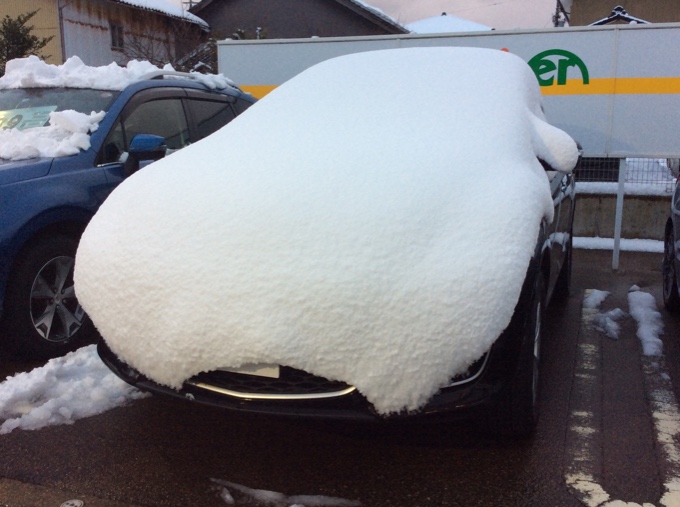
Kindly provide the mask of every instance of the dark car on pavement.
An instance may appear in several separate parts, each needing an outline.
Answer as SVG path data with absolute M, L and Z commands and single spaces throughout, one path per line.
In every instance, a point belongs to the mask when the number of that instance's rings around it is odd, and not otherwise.
M 252 104 L 254 99 L 234 86 L 212 89 L 192 74 L 159 71 L 145 76 L 119 91 L 84 88 L 13 88 L 0 90 L 0 111 L 6 130 L 28 117 L 43 118 L 38 125 L 48 122 L 45 111 L 74 110 L 81 113 L 106 112 L 96 131 L 90 133 L 90 148 L 70 156 L 31 158 L 23 160 L 0 160 L 0 342 L 15 352 L 32 357 L 54 357 L 96 338 L 95 328 L 79 304 L 74 292 L 73 269 L 76 250 L 82 232 L 101 204 L 118 184 L 144 164 L 206 137 L 226 124 Z
M 680 173 L 679 169 L 680 163 L 680 159 L 668 159 L 668 165 L 676 180 L 676 187 L 672 197 L 670 215 L 665 226 L 664 245 L 664 255 L 662 264 L 663 282 L 663 297 L 664 303 L 667 309 L 674 312 L 680 312 L 680 286 L 678 281 L 680 270 Z
M 226 368 L 226 364 L 211 365 L 202 372 L 183 380 L 179 389 L 175 389 L 155 379 L 131 365 L 132 361 L 113 352 L 113 337 L 126 346 L 125 350 L 133 359 L 142 357 L 146 363 L 161 364 L 165 368 L 174 361 L 180 363 L 187 357 L 213 357 L 220 352 L 228 358 L 230 347 L 224 343 L 231 333 L 237 334 L 240 328 L 225 330 L 209 319 L 205 326 L 211 328 L 209 333 L 203 329 L 195 334 L 208 334 L 210 338 L 201 350 L 192 350 L 189 345 L 175 353 L 166 361 L 148 354 L 148 348 L 140 346 L 152 344 L 154 349 L 160 354 L 163 344 L 159 343 L 166 335 L 152 340 L 141 331 L 134 341 L 129 339 L 130 327 L 120 337 L 116 334 L 123 324 L 120 311 L 108 312 L 109 304 L 97 299 L 97 291 L 102 281 L 106 283 L 118 279 L 114 276 L 97 276 L 102 272 L 93 268 L 92 273 L 87 271 L 93 250 L 89 244 L 90 230 L 98 225 L 104 228 L 117 220 L 122 224 L 137 219 L 134 214 L 124 217 L 117 213 L 114 206 L 101 210 L 109 213 L 103 222 L 98 222 L 99 216 L 92 222 L 83 242 L 88 248 L 81 258 L 81 250 L 78 255 L 77 286 L 84 289 L 83 301 L 87 308 L 98 307 L 92 313 L 96 323 L 98 318 L 108 325 L 109 335 L 102 329 L 103 340 L 98 345 L 99 356 L 123 380 L 144 390 L 238 411 L 339 420 L 373 421 L 396 420 L 420 421 L 442 415 L 459 415 L 478 410 L 484 414 L 483 421 L 490 431 L 513 436 L 528 435 L 534 430 L 538 415 L 539 370 L 544 309 L 551 301 L 568 296 L 572 264 L 572 232 L 575 201 L 573 172 L 579 160 L 577 143 L 563 133 L 569 139 L 561 144 L 569 154 L 568 161 L 561 163 L 559 171 L 554 168 L 559 164 L 546 162 L 539 154 L 533 152 L 520 162 L 517 169 L 520 173 L 525 170 L 537 176 L 537 183 L 541 184 L 541 205 L 550 210 L 550 196 L 547 189 L 552 193 L 553 219 L 546 213 L 542 219 L 538 215 L 535 220 L 518 220 L 511 225 L 528 232 L 522 244 L 526 246 L 528 269 L 524 263 L 512 285 L 520 297 L 509 302 L 507 312 L 509 323 L 504 329 L 500 328 L 491 347 L 473 358 L 466 371 L 458 372 L 423 405 L 416 410 L 401 409 L 387 414 L 379 412 L 359 388 L 348 381 L 326 378 L 320 374 L 312 374 L 299 368 L 284 364 L 270 363 L 271 357 L 266 364 L 243 364 L 244 367 Z M 330 104 L 346 103 L 329 93 L 325 95 L 316 89 L 320 86 L 331 87 L 335 79 L 342 79 L 346 71 L 343 58 L 359 61 L 359 65 L 348 66 L 358 75 L 367 76 L 381 75 L 376 80 L 384 79 L 388 83 L 383 87 L 372 85 L 339 84 L 332 90 L 363 97 L 368 107 L 346 108 L 351 118 L 344 120 L 350 125 L 374 122 L 383 127 L 394 122 L 393 116 L 402 111 L 407 102 L 403 102 L 399 91 L 390 91 L 398 79 L 388 80 L 401 66 L 388 66 L 393 58 L 399 57 L 399 63 L 403 65 L 402 54 L 415 66 L 422 64 L 420 58 L 442 58 L 441 64 L 454 66 L 449 59 L 459 57 L 453 50 L 441 49 L 430 52 L 425 50 L 376 52 L 365 56 L 366 62 L 358 55 L 342 57 L 306 71 L 313 76 L 308 82 L 298 76 L 280 87 L 297 92 L 296 85 L 305 91 L 297 96 L 306 98 L 297 103 L 285 94 L 265 99 L 226 129 L 238 129 L 243 136 L 248 127 L 254 129 L 261 124 L 252 119 L 279 121 L 293 129 L 303 131 L 308 128 L 309 122 L 305 118 L 313 117 Z M 457 83 L 455 70 L 450 72 L 442 69 L 441 74 L 422 80 L 427 85 L 414 85 L 410 95 L 414 101 L 402 118 L 416 118 L 420 115 L 431 114 L 435 126 L 443 118 L 447 125 L 462 122 L 454 114 L 450 114 L 428 95 L 433 89 L 445 96 L 457 97 L 456 92 L 450 91 Z M 463 246 L 491 241 L 493 248 L 485 255 L 474 255 L 474 268 L 483 274 L 491 272 L 488 265 L 498 262 L 503 246 L 517 240 L 514 235 L 492 224 L 490 234 L 488 229 L 477 228 L 462 240 Z M 319 143 L 324 144 L 352 147 L 356 145 L 363 146 L 365 156 L 375 163 L 391 167 L 387 157 L 388 150 L 380 151 L 381 157 L 371 158 L 365 155 L 372 153 L 373 146 L 361 145 L 361 134 L 357 134 L 354 128 L 345 128 L 341 120 L 317 127 L 329 132 Z M 512 109 L 521 113 L 529 110 L 534 111 L 531 118 L 538 118 L 540 114 L 538 87 L 532 75 L 517 61 L 512 60 L 523 78 L 517 88 L 527 87 L 530 91 L 519 97 L 516 101 L 526 100 L 528 105 L 526 109 Z M 485 174 L 489 171 L 499 177 L 488 184 L 494 191 L 503 188 L 507 195 L 518 196 L 527 188 L 520 186 L 512 192 L 508 191 L 513 176 L 502 172 L 504 162 L 502 155 L 495 159 L 497 167 L 486 167 L 481 164 L 464 166 Z M 294 140 L 285 145 L 290 152 L 289 157 L 282 157 L 278 165 L 272 164 L 284 175 L 293 172 L 296 166 L 304 163 L 309 157 L 310 146 L 301 142 L 297 146 Z M 412 139 L 427 139 L 438 134 L 437 128 L 419 130 L 403 119 L 403 129 L 377 129 L 382 133 L 389 131 L 396 137 L 402 136 L 417 149 L 418 143 Z M 489 204 L 489 214 L 496 218 L 513 213 L 515 208 L 533 207 L 535 198 L 531 196 L 526 198 L 518 197 L 507 205 L 499 204 L 500 199 Z M 478 135 L 489 149 L 501 144 L 512 147 L 527 146 L 519 129 L 510 129 L 503 135 L 509 137 L 509 143 L 503 144 L 485 130 Z M 345 340 L 341 343 L 334 342 L 332 346 L 344 353 L 343 359 L 354 364 L 362 363 L 369 372 L 373 371 L 370 364 L 366 365 L 365 356 Z M 425 156 L 421 163 L 423 167 L 441 166 L 444 175 L 456 165 L 438 154 L 446 152 L 441 147 L 439 151 L 433 150 L 431 159 Z M 507 283 L 499 290 L 489 290 L 483 282 L 471 289 L 485 298 L 487 306 L 490 300 L 503 297 L 502 290 L 510 290 Z M 503 52 L 485 54 L 483 50 L 460 50 L 462 61 L 471 56 L 489 58 L 493 63 L 506 61 Z M 177 289 L 173 286 L 172 290 L 152 291 L 154 304 L 158 306 L 175 302 Z M 392 370 L 386 374 L 414 384 L 417 377 L 429 375 L 425 366 L 422 370 L 406 372 Z M 483 100 L 471 108 L 473 118 L 497 118 L 496 110 L 483 112 L 485 107 L 491 109 Z M 228 298 L 223 293 L 210 293 L 211 300 L 220 313 L 229 314 Z M 214 270 L 207 270 L 213 277 L 219 275 L 219 270 L 228 271 L 226 253 L 216 256 L 221 262 Z M 276 292 L 277 286 L 264 284 L 271 292 L 275 293 L 287 308 L 299 308 L 295 301 L 290 301 Z M 279 154 L 279 150 L 271 149 L 268 144 L 276 136 L 262 136 L 262 152 Z M 335 307 L 322 305 L 307 312 L 320 315 L 332 313 Z M 409 343 L 428 344 L 428 336 L 409 335 Z M 290 115 L 280 115 L 281 108 L 288 108 L 304 118 L 290 121 Z M 426 321 L 434 299 L 424 298 L 426 302 L 422 311 Z M 378 215 L 387 225 L 396 219 L 393 214 L 383 213 Z M 450 349 L 454 349 L 451 343 L 454 332 L 449 329 L 443 333 Z M 181 331 L 181 338 L 192 344 L 192 330 Z M 295 256 L 314 258 L 313 253 L 300 249 L 295 251 Z M 442 143 L 465 144 L 459 139 L 442 136 Z M 454 252 L 449 247 L 447 261 L 455 265 L 458 261 Z M 125 202 L 121 194 L 135 189 L 121 187 L 117 192 L 118 202 Z M 199 285 L 189 273 L 182 276 L 182 280 L 195 286 Z M 460 275 L 467 280 L 477 280 L 478 273 L 466 272 Z M 387 77 L 382 76 L 373 65 L 374 59 L 383 65 L 383 57 L 386 63 L 380 69 Z M 435 102 L 435 107 L 423 107 L 424 114 L 415 103 Z M 309 106 L 307 96 L 313 96 L 318 102 L 315 107 Z M 374 108 L 371 99 L 385 104 L 385 109 Z M 255 324 L 266 328 L 263 333 L 267 335 L 268 326 L 263 326 L 261 321 L 267 319 L 265 314 Z M 113 266 L 126 260 L 112 257 L 109 260 Z M 323 334 L 323 329 L 313 327 L 315 337 Z M 301 285 L 305 285 L 305 276 L 309 276 L 309 284 L 313 284 L 311 275 L 303 275 Z M 110 240 L 125 244 L 126 238 L 121 239 L 117 237 Z M 282 200 L 289 195 L 282 192 L 275 195 Z M 240 324 L 247 330 L 251 321 L 247 320 Z M 209 346 L 213 348 L 211 353 L 200 356 Z M 405 81 L 419 83 L 415 77 L 411 76 Z M 418 302 L 414 298 L 405 303 L 412 306 Z M 468 88 L 464 85 L 466 91 L 475 90 L 476 82 Z M 387 170 L 385 180 L 390 177 L 399 179 Z M 366 340 L 371 341 L 359 330 L 356 334 Z M 152 300 L 148 292 L 139 299 Z M 261 229 L 252 231 L 253 238 L 261 233 Z M 297 187 L 294 181 L 289 187 L 292 193 Z M 331 230 L 326 234 L 333 240 L 335 231 Z M 447 194 L 450 201 L 461 196 Z M 456 228 L 465 219 L 454 220 Z M 219 229 L 221 235 L 228 236 L 230 232 Z M 341 164 L 338 171 L 344 174 L 346 168 Z M 137 345 L 144 350 L 136 357 Z M 145 315 L 140 315 L 139 320 L 146 324 Z M 254 166 L 261 162 L 259 158 L 254 157 Z M 317 351 L 309 356 L 325 356 Z M 349 214 L 343 207 L 339 215 Z M 229 171 L 229 165 L 224 163 L 224 172 Z M 511 90 L 513 86 L 510 80 L 506 86 Z M 91 237 L 96 237 L 103 232 L 99 230 Z M 419 175 L 419 166 L 412 171 Z M 238 201 L 241 196 L 237 195 L 231 199 Z M 252 271 L 257 272 L 259 266 L 253 266 Z M 263 208 L 272 205 L 267 200 Z M 257 258 L 258 252 L 248 253 Z M 458 290 L 455 283 L 450 291 Z M 494 130 L 496 126 L 490 125 L 487 129 Z M 540 130 L 538 136 L 549 130 Z M 257 208 L 249 214 L 258 214 Z M 470 127 L 466 122 L 462 130 Z M 546 137 L 548 143 L 555 139 Z M 380 326 L 371 322 L 372 328 Z M 148 327 L 155 330 L 153 322 Z M 236 241 L 236 249 L 242 244 Z M 327 289 L 331 292 L 335 288 L 331 286 Z M 289 343 L 297 343 L 293 337 Z M 224 361 L 221 356 L 215 362 Z M 381 138 L 372 142 L 381 143 Z M 147 266 L 155 260 L 149 259 Z M 400 314 L 393 319 L 399 321 Z M 510 123 L 516 116 L 510 116 Z M 360 298 L 361 294 L 357 293 L 355 297 Z M 377 88 L 381 94 L 374 93 Z M 545 152 L 549 156 L 555 153 Z

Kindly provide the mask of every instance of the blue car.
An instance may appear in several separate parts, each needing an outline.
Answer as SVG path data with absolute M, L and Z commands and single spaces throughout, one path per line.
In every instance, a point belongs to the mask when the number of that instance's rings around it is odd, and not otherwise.
M 0 159 L 0 343 L 14 352 L 32 358 L 55 357 L 97 338 L 96 330 L 76 299 L 73 280 L 74 259 L 81 233 L 104 200 L 120 182 L 150 161 L 155 160 L 213 133 L 249 107 L 256 99 L 234 87 L 212 89 L 190 75 L 179 76 L 174 72 L 157 71 L 118 91 L 78 88 L 20 88 L 0 90 L 0 130 L 45 124 L 49 112 L 71 110 L 87 114 L 97 110 L 106 112 L 97 129 L 90 136 L 90 147 L 75 155 L 14 160 Z
M 671 207 L 671 214 L 667 221 L 665 229 L 665 235 L 664 254 L 662 266 L 663 280 L 663 299 L 666 307 L 669 311 L 680 313 L 680 292 L 678 278 L 680 275 L 680 160 L 676 159 L 668 159 L 668 166 L 676 179 L 676 187 L 672 198 Z

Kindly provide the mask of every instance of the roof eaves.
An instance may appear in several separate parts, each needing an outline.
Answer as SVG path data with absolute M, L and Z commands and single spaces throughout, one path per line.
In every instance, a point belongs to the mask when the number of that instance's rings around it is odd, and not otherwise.
M 213 3 L 213 0 L 200 0 L 198 3 L 193 5 L 189 10 L 191 13 L 195 14 L 199 12 L 206 7 Z
M 629 23 L 648 24 L 651 22 L 629 15 L 626 11 L 622 6 L 616 6 L 612 11 L 610 16 L 601 19 L 595 22 L 590 24 L 590 26 L 599 26 L 617 22 L 617 21 L 621 21 Z
M 409 29 L 402 25 L 386 14 L 378 9 L 367 4 L 361 0 L 336 0 L 336 2 L 352 10 L 358 14 L 378 25 L 386 28 L 394 33 L 410 33 Z
M 126 5 L 130 7 L 157 13 L 171 18 L 195 24 L 199 26 L 205 30 L 209 30 L 210 28 L 208 23 L 194 14 L 193 14 L 188 11 L 181 9 L 182 14 L 181 15 L 158 8 L 146 5 L 138 0 L 108 0 L 112 2 Z

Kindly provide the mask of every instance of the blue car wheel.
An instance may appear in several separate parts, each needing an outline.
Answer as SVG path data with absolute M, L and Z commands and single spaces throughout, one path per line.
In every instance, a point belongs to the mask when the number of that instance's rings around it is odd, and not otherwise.
M 3 321 L 3 329 L 7 345 L 15 352 L 21 355 L 44 358 L 59 356 L 95 339 L 97 332 L 75 297 L 73 278 L 73 272 L 77 240 L 66 236 L 53 236 L 44 238 L 28 246 L 24 253 L 17 262 L 7 288 L 6 305 Z

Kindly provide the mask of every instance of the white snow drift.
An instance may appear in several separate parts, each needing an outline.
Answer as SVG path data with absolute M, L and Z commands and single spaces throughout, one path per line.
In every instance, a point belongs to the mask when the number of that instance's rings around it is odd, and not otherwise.
M 0 382 L 0 434 L 5 434 L 17 429 L 34 430 L 53 425 L 72 424 L 79 419 L 99 414 L 147 395 L 128 385 L 113 374 L 98 357 L 95 345 L 90 345 L 62 357 L 53 359 L 43 366 L 28 372 L 19 373 Z
M 518 57 L 499 51 L 468 48 L 419 48 L 348 55 L 316 65 L 286 83 L 214 135 L 136 173 L 112 193 L 85 231 L 77 255 L 75 277 L 77 295 L 114 353 L 157 382 L 178 388 L 186 378 L 205 370 L 251 363 L 278 363 L 354 384 L 382 414 L 420 408 L 451 376 L 462 371 L 487 350 L 510 321 L 537 238 L 540 220 L 553 218 L 549 183 L 537 156 L 564 170 L 571 170 L 579 156 L 573 139 L 544 121 L 538 84 L 529 67 Z

